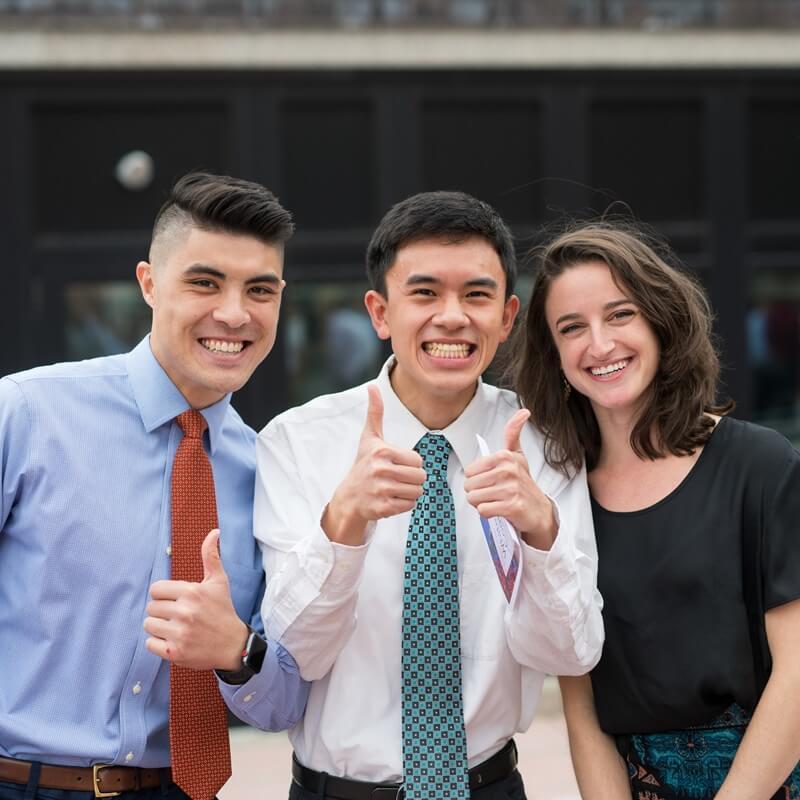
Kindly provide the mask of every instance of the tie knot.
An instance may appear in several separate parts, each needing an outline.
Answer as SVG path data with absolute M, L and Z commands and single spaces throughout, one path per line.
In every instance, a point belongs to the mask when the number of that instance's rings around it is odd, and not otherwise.
M 181 428 L 185 437 L 201 439 L 207 427 L 207 423 L 201 412 L 191 409 L 179 414 L 176 418 L 176 422 Z
M 427 433 L 419 440 L 414 449 L 422 456 L 425 469 L 430 470 L 444 471 L 447 467 L 451 450 L 451 446 L 446 437 L 440 434 Z

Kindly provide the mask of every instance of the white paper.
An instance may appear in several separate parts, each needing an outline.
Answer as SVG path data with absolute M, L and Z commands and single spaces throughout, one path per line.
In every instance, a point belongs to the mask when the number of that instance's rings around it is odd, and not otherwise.
M 504 572 L 507 574 L 513 557 L 519 545 L 516 531 L 509 521 L 502 517 L 492 517 L 487 520 L 493 541 Z M 476 434 L 479 450 L 482 456 L 487 456 L 491 454 L 487 443 L 480 435 Z

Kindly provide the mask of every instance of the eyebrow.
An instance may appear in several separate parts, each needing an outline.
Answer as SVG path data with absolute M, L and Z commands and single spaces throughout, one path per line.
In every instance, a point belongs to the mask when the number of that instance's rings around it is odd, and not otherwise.
M 227 277 L 225 273 L 214 267 L 202 264 L 193 264 L 184 271 L 184 276 L 209 276 L 223 280 Z M 261 283 L 267 283 L 277 285 L 281 284 L 281 278 L 273 273 L 265 273 L 265 274 L 254 276 L 245 281 L 246 285 Z
M 603 306 L 604 310 L 609 310 L 624 304 L 632 303 L 633 301 L 629 299 L 620 299 L 607 303 Z M 563 315 L 556 320 L 556 326 L 560 325 L 562 322 L 580 318 L 580 314 L 575 312 Z
M 412 286 L 422 284 L 433 284 L 437 285 L 442 283 L 441 279 L 425 274 L 413 274 L 406 279 L 405 286 Z M 483 287 L 495 289 L 499 288 L 498 282 L 490 277 L 482 277 L 469 280 L 465 282 L 464 286 L 469 287 Z

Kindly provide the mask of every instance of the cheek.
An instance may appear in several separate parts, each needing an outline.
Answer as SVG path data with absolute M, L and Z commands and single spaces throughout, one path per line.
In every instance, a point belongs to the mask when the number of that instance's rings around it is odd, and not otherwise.
M 576 347 L 570 343 L 562 341 L 560 345 L 555 345 L 556 351 L 562 370 L 575 369 L 580 356 Z

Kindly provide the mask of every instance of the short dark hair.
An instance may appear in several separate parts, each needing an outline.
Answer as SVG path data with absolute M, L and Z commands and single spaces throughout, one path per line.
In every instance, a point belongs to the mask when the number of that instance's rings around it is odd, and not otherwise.
M 597 464 L 601 446 L 600 433 L 589 399 L 573 389 L 566 397 L 558 352 L 545 315 L 547 297 L 553 281 L 569 268 L 595 260 L 608 265 L 615 283 L 630 297 L 651 327 L 661 347 L 658 368 L 644 398 L 641 411 L 631 433 L 631 446 L 640 458 L 656 459 L 667 454 L 688 455 L 707 441 L 714 427 L 707 413 L 724 414 L 733 409 L 733 402 L 717 403 L 719 363 L 712 333 L 712 314 L 704 292 L 696 279 L 684 271 L 668 244 L 634 223 L 600 221 L 575 224 L 534 250 L 536 277 L 531 299 L 513 342 L 511 369 L 514 385 L 523 405 L 531 411 L 531 420 L 545 435 L 545 457 L 549 464 L 567 474 L 579 468 L 584 459 L 589 471 Z
M 173 226 L 192 225 L 202 230 L 217 231 L 251 236 L 267 244 L 280 244 L 290 239 L 294 231 L 291 214 L 283 208 L 276 197 L 261 184 L 225 175 L 218 175 L 195 170 L 178 179 L 172 188 L 169 196 L 157 214 L 153 227 L 152 242 Z
M 511 295 L 516 281 L 517 267 L 512 235 L 500 216 L 490 205 L 463 192 L 447 191 L 436 191 L 416 194 L 394 205 L 385 215 L 374 232 L 367 250 L 367 275 L 372 288 L 386 296 L 386 273 L 394 263 L 399 249 L 405 245 L 417 240 L 440 237 L 455 243 L 471 236 L 480 236 L 490 243 L 499 256 L 506 280 L 506 297 Z

